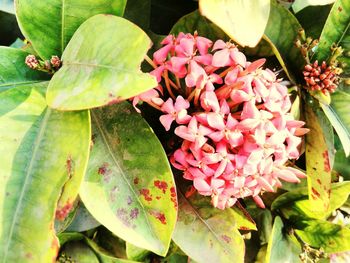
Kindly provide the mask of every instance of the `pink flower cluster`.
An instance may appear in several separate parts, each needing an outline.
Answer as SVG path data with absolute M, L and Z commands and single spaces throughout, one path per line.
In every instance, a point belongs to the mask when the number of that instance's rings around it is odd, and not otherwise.
M 159 86 L 138 96 L 133 99 L 134 107 L 141 100 L 164 112 L 159 120 L 167 131 L 174 127 L 174 132 L 182 141 L 181 147 L 173 152 L 170 161 L 175 168 L 183 171 L 183 177 L 193 181 L 194 188 L 202 195 L 211 196 L 213 205 L 221 209 L 234 205 L 238 198 L 252 197 L 260 207 L 265 207 L 259 194 L 266 191 L 273 192 L 277 187 L 281 187 L 281 180 L 289 182 L 297 182 L 306 175 L 299 170 L 285 164 L 290 159 L 297 159 L 300 154 L 298 147 L 301 142 L 301 138 L 308 130 L 302 127 L 305 122 L 294 120 L 290 113 L 291 103 L 287 89 L 271 70 L 262 68 L 265 58 L 250 63 L 233 43 L 218 40 L 214 43 L 210 40 L 201 36 L 181 33 L 176 37 L 170 34 L 162 42 L 163 47 L 154 53 L 151 63 L 155 67 L 151 74 L 157 78 Z

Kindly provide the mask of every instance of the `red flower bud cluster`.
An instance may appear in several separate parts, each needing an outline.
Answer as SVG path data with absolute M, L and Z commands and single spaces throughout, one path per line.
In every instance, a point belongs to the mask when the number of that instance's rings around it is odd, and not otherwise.
M 327 95 L 334 92 L 337 87 L 339 79 L 336 69 L 330 66 L 327 66 L 327 64 L 324 60 L 320 66 L 317 60 L 312 64 L 306 65 L 303 72 L 304 78 L 307 84 L 308 89 L 312 91 L 320 91 Z

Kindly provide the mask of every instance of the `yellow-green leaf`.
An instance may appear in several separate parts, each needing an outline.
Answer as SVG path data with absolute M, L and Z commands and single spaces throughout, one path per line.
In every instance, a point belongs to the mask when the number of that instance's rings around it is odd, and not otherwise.
M 270 7 L 270 0 L 252 0 L 248 1 L 236 0 L 199 0 L 199 9 L 202 15 L 206 16 L 210 20 L 220 27 L 224 32 L 242 46 L 246 46 L 253 47 L 257 45 L 263 34 L 269 17 Z
M 47 102 L 50 107 L 61 110 L 79 110 L 97 107 L 127 99 L 152 88 L 157 86 L 156 79 L 148 74 L 141 72 L 140 65 L 143 60 L 145 55 L 151 44 L 149 37 L 138 27 L 125 19 L 119 17 L 108 15 L 97 15 L 84 22 L 74 35 L 66 48 L 62 57 L 63 65 L 61 69 L 55 74 L 50 82 L 47 93 Z
M 89 113 L 85 111 L 75 112 L 58 112 L 47 108 L 44 95 L 47 82 L 24 85 L 6 90 L 0 94 L 0 156 L 0 208 L 0 256 L 1 262 L 51 262 L 56 256 L 58 248 L 58 242 L 55 236 L 54 223 L 56 206 L 63 186 L 70 177 L 82 177 L 85 172 L 89 152 L 90 132 L 90 124 Z M 69 159 L 75 166 L 70 168 L 67 164 Z

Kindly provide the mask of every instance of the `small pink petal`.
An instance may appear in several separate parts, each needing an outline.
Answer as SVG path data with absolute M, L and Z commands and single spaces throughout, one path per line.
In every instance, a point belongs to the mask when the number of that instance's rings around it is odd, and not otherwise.
M 215 67 L 224 67 L 230 64 L 230 54 L 228 49 L 224 49 L 217 51 L 213 56 L 212 61 L 212 65 Z
M 265 209 L 265 206 L 263 201 L 260 196 L 256 195 L 258 196 L 253 196 L 253 199 L 254 201 L 260 208 Z
M 213 48 L 211 49 L 214 51 L 218 49 L 223 49 L 227 47 L 225 42 L 224 41 L 219 39 L 220 40 L 217 40 L 214 44 Z
M 283 180 L 287 182 L 296 183 L 300 183 L 300 181 L 294 173 L 286 169 L 282 170 L 275 170 L 273 173 L 274 175 Z
M 174 120 L 174 116 L 170 114 L 166 114 L 166 115 L 159 116 L 161 117 L 159 118 L 161 123 L 164 127 L 166 131 L 169 131 L 172 123 Z
M 209 112 L 207 115 L 208 124 L 213 128 L 217 129 L 218 130 L 222 130 L 226 128 L 223 117 L 219 113 Z

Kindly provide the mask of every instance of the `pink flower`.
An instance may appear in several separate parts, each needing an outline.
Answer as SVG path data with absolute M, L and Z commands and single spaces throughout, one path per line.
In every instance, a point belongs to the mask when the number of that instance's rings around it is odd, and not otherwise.
M 238 50 L 238 49 L 234 44 L 230 43 L 225 43 L 225 42 L 221 40 L 217 40 L 214 45 L 213 47 L 213 51 L 217 50 L 213 56 L 212 65 L 216 67 L 221 67 L 239 65 L 243 67 L 244 67 L 246 63 L 246 59 L 245 55 Z
M 306 175 L 298 169 L 287 165 L 288 159 L 295 160 L 300 156 L 301 137 L 309 130 L 303 127 L 304 122 L 295 120 L 290 113 L 291 105 L 287 87 L 276 76 L 271 70 L 262 68 L 266 60 L 262 58 L 252 62 L 247 61 L 245 55 L 232 43 L 218 40 L 213 44 L 210 40 L 200 36 L 181 33 L 176 37 L 171 35 L 162 40 L 163 47 L 154 53 L 153 61 L 157 66 L 151 73 L 166 90 L 159 88 L 148 91 L 135 97 L 133 102 L 134 107 L 140 99 L 161 111 L 160 122 L 168 132 L 174 124 L 174 133 L 177 137 L 179 148 L 175 149 L 170 158 L 171 165 L 183 173 L 183 178 L 193 181 L 193 188 L 201 195 L 210 196 L 214 207 L 224 209 L 235 204 L 239 198 L 252 198 L 259 207 L 263 208 L 264 204 L 260 194 L 264 192 L 274 192 L 284 181 L 297 183 Z
M 204 145 L 204 144 L 208 139 L 206 136 L 213 132 L 210 128 L 204 126 L 198 123 L 195 117 L 192 117 L 191 121 L 189 122 L 188 126 L 180 126 L 175 129 L 175 134 L 181 138 L 195 143 L 195 149 L 198 149 Z
M 190 106 L 189 102 L 185 100 L 182 96 L 178 96 L 176 99 L 175 105 L 170 97 L 163 105 L 162 104 L 161 110 L 167 114 L 160 116 L 160 121 L 167 131 L 169 131 L 171 125 L 174 120 L 179 124 L 184 124 L 188 123 L 191 119 L 191 116 L 187 114 L 187 110 Z

